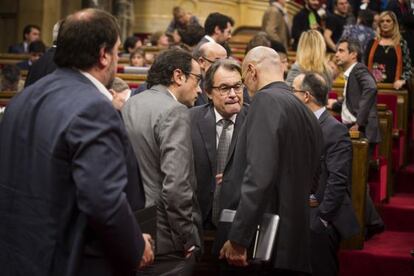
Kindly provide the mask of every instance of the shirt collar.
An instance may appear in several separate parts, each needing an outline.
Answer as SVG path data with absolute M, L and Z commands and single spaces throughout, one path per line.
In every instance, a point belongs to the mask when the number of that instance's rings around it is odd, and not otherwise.
M 207 35 L 203 36 L 209 41 L 211 42 L 215 42 L 215 41 L 211 36 Z
M 214 108 L 215 116 L 216 120 L 216 124 L 222 120 L 223 118 L 220 113 L 215 109 L 217 108 Z M 235 123 L 235 122 L 237 114 L 234 114 L 229 118 L 230 122 L 231 120 L 234 125 Z
M 89 73 L 84 71 L 81 71 L 80 69 L 80 73 L 90 80 L 98 90 L 112 102 L 113 98 L 112 96 L 105 86 L 99 81 Z
M 167 90 L 171 95 L 174 99 L 174 100 L 178 102 L 178 101 L 175 95 L 168 89 Z
M 314 114 L 317 118 L 319 121 L 319 119 L 322 114 L 326 109 L 327 108 L 323 107 L 319 109 L 315 111 L 314 110 Z
M 356 61 L 355 63 L 350 66 L 344 73 L 344 77 L 348 78 L 352 70 L 355 66 L 357 63 Z

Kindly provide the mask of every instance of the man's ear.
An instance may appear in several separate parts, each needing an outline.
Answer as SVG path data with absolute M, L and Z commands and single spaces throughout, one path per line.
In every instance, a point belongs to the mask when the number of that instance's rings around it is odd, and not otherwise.
M 181 86 L 185 81 L 185 77 L 183 73 L 180 69 L 175 69 L 173 73 L 172 81 L 179 86 Z
M 214 31 L 215 34 L 220 34 L 222 32 L 219 27 L 220 26 L 215 26 Z
M 106 52 L 104 48 L 101 48 L 99 52 L 99 63 L 100 67 L 106 67 L 108 66 L 110 62 L 109 57 L 110 54 Z

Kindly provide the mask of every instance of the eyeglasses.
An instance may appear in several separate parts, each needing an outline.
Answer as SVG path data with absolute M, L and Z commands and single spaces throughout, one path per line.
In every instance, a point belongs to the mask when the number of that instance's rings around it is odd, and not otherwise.
M 199 84 L 202 78 L 202 75 L 201 74 L 197 74 L 190 72 L 184 72 L 187 74 L 194 76 L 196 78 L 197 84 Z
M 216 61 L 212 60 L 211 60 L 205 57 L 206 56 L 201 56 L 202 58 L 212 64 Z
M 309 91 L 295 89 L 292 85 L 291 88 L 292 92 L 297 93 L 306 93 Z
M 233 91 L 237 94 L 241 94 L 243 91 L 244 85 L 240 82 L 233 85 L 232 86 L 226 85 L 214 86 L 211 88 L 216 89 L 217 89 L 221 95 L 221 96 L 225 96 L 230 94 L 230 93 L 233 88 Z

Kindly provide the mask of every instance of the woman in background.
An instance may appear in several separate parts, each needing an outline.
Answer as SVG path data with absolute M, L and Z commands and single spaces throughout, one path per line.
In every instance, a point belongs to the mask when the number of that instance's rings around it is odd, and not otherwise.
M 366 64 L 374 76 L 377 82 L 388 83 L 393 83 L 394 89 L 399 89 L 407 83 L 411 76 L 411 62 L 407 42 L 402 37 L 399 30 L 398 20 L 393 12 L 389 11 L 385 11 L 380 14 L 380 20 L 376 35 L 376 38 L 370 41 L 367 46 L 365 55 L 366 59 Z
M 325 80 L 330 90 L 331 89 L 333 81 L 331 69 L 330 69 L 326 55 L 326 44 L 322 35 L 319 31 L 315 30 L 309 30 L 302 33 L 299 40 L 296 57 L 296 62 L 292 66 L 287 76 L 286 83 L 291 86 L 293 81 L 295 77 L 302 73 L 311 72 L 320 74 Z

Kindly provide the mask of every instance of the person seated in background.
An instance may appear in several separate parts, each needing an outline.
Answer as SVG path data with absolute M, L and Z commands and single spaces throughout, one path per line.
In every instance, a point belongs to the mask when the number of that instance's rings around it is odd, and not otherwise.
M 377 37 L 369 42 L 365 51 L 365 63 L 377 82 L 388 83 L 392 83 L 395 89 L 399 89 L 403 87 L 412 76 L 412 67 L 410 57 L 410 51 L 405 40 L 401 35 L 397 18 L 393 12 L 389 11 L 385 11 L 380 14 L 380 18 L 379 27 L 377 31 Z
M 37 61 L 45 52 L 46 51 L 46 47 L 42 41 L 38 40 L 31 43 L 30 42 L 29 49 L 29 53 L 30 55 L 28 60 L 22 61 L 16 64 L 21 70 L 29 70 L 33 63 Z
M 145 65 L 145 54 L 143 50 L 141 49 L 137 49 L 131 53 L 129 59 L 129 64 L 130 66 L 139 67 L 144 67 Z
M 22 85 L 19 85 L 20 81 L 20 68 L 15 65 L 5 65 L 1 71 L 0 78 L 0 92 L 9 91 L 19 91 L 22 89 Z
M 170 43 L 169 42 L 168 36 L 162 31 L 157 31 L 150 36 L 150 42 L 152 46 L 156 46 L 160 48 L 168 48 Z
M 154 62 L 156 57 L 155 53 L 151 52 L 144 52 L 144 66 L 148 67 L 152 67 L 151 66 Z
M 120 78 L 116 77 L 115 77 L 111 86 L 109 89 L 109 91 L 113 97 L 112 102 L 113 106 L 118 110 L 121 110 L 126 101 L 130 98 L 131 94 L 131 90 L 126 82 Z
M 26 25 L 23 30 L 23 42 L 13 45 L 10 46 L 8 50 L 9 53 L 28 53 L 29 51 L 29 44 L 33 42 L 40 39 L 40 27 L 30 24 L 31 25 Z
M 194 25 L 195 24 L 200 25 L 198 18 L 190 13 L 185 11 L 182 7 L 176 6 L 173 9 L 173 19 L 170 23 L 166 31 L 168 33 L 173 33 L 175 29 L 186 28 L 190 25 Z
M 135 50 L 141 47 L 142 47 L 142 42 L 138 37 L 134 36 L 130 36 L 125 39 L 123 46 L 124 52 L 125 54 L 129 54 L 133 52 Z

